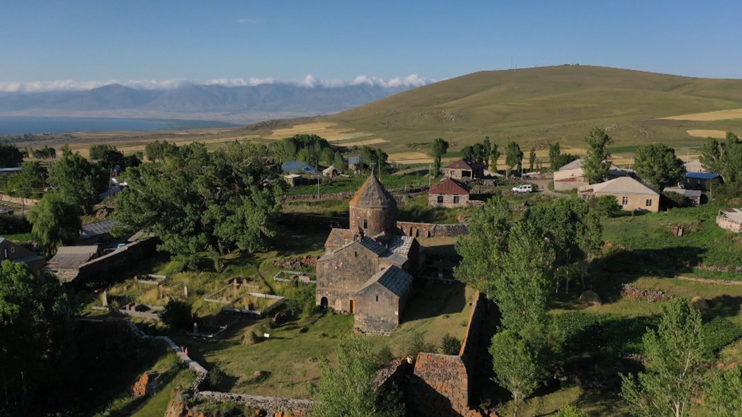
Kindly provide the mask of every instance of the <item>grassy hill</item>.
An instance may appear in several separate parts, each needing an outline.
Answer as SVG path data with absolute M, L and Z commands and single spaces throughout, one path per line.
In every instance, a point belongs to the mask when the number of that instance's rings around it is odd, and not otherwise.
M 516 70 L 478 72 L 418 88 L 334 115 L 251 128 L 249 132 L 269 141 L 297 133 L 316 133 L 338 144 L 379 146 L 391 153 L 393 160 L 412 160 L 422 158 L 433 138 L 442 137 L 452 143 L 452 151 L 482 140 L 486 135 L 500 145 L 515 139 L 524 148 L 544 149 L 548 142 L 560 141 L 563 147 L 582 148 L 584 135 L 593 127 L 604 127 L 615 140 L 613 152 L 617 155 L 630 155 L 637 146 L 645 143 L 660 142 L 671 144 L 683 155 L 700 146 L 708 135 L 722 135 L 727 129 L 742 134 L 742 101 L 742 80 L 702 79 L 604 67 L 567 65 Z

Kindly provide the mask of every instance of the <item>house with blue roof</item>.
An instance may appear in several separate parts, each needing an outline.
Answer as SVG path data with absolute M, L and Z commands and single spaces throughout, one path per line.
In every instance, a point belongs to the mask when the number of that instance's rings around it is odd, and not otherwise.
M 314 174 L 318 171 L 315 168 L 301 161 L 287 161 L 282 166 L 282 171 L 292 173 L 305 173 Z
M 722 180 L 721 176 L 717 173 L 699 172 L 686 172 L 684 183 L 684 188 L 690 190 L 695 190 L 708 191 L 715 185 L 721 184 Z

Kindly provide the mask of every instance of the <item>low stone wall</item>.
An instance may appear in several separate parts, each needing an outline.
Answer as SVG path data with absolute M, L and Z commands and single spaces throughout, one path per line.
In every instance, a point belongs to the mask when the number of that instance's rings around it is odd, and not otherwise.
M 454 236 L 467 235 L 469 231 L 467 223 L 453 224 L 438 224 L 409 222 L 401 222 L 397 221 L 397 227 L 402 230 L 405 235 L 416 237 Z
M 431 417 L 450 417 L 454 416 L 475 417 L 481 417 L 481 413 L 469 408 L 469 376 L 464 362 L 460 356 L 425 353 L 418 353 L 413 376 L 410 382 L 409 389 L 411 393 L 409 400 L 416 415 L 423 415 Z
M 155 252 L 159 239 L 155 237 L 151 237 L 130 244 L 109 254 L 105 255 L 83 264 L 79 267 L 77 276 L 72 282 L 76 284 L 86 282 L 92 282 L 110 279 L 129 269 L 132 265 L 148 257 Z
M 481 341 L 482 331 L 482 323 L 487 310 L 487 301 L 485 296 L 479 292 L 476 292 L 472 303 L 472 307 L 469 320 L 466 331 L 459 354 L 466 365 L 471 369 L 478 364 L 476 363 L 478 359 L 482 356 L 477 354 L 477 349 Z
M 727 217 L 723 215 L 718 215 L 716 218 L 716 224 L 720 227 L 733 232 L 738 233 L 742 232 L 742 224 L 731 220 Z
M 26 198 L 9 196 L 0 192 L 0 201 L 4 201 L 20 205 L 24 205 L 28 207 L 33 207 L 41 200 Z
M 198 399 L 220 402 L 230 402 L 244 405 L 248 407 L 265 411 L 269 414 L 286 413 L 290 412 L 295 415 L 300 414 L 313 406 L 316 402 L 311 400 L 260 396 L 210 391 L 200 391 L 197 395 Z
M 350 191 L 348 192 L 321 194 L 317 195 L 316 193 L 312 194 L 288 195 L 284 196 L 284 201 L 290 202 L 307 201 L 346 200 L 347 201 L 355 197 L 356 191 Z M 401 197 L 405 195 L 422 193 L 428 191 L 429 187 L 427 186 L 422 186 L 420 187 L 414 187 L 391 189 L 387 190 L 396 198 L 398 202 L 401 202 Z

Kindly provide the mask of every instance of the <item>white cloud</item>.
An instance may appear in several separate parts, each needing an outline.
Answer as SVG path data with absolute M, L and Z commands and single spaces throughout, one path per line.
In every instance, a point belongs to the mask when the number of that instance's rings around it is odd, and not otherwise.
M 254 18 L 241 18 L 237 20 L 238 23 L 243 24 L 254 24 L 259 23 L 263 20 L 262 19 Z
M 132 88 L 142 90 L 168 90 L 190 85 L 220 85 L 228 87 L 253 86 L 264 84 L 288 84 L 311 88 L 330 88 L 360 85 L 364 84 L 386 88 L 417 87 L 434 82 L 434 80 L 422 77 L 417 74 L 412 74 L 405 77 L 398 77 L 387 80 L 376 77 L 371 77 L 363 75 L 356 77 L 352 81 L 334 80 L 323 80 L 310 75 L 301 80 L 283 80 L 272 78 L 227 78 L 202 81 L 183 79 L 157 80 L 133 80 L 83 81 L 67 80 L 20 82 L 0 82 L 0 92 L 35 92 L 58 91 L 83 91 L 113 84 L 119 84 Z

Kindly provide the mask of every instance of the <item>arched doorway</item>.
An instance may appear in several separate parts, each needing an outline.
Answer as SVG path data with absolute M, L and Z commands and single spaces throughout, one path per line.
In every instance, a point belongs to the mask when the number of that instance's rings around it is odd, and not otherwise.
M 322 297 L 320 303 L 321 308 L 326 309 L 328 306 L 328 299 L 326 297 Z

